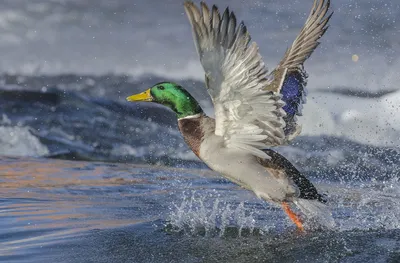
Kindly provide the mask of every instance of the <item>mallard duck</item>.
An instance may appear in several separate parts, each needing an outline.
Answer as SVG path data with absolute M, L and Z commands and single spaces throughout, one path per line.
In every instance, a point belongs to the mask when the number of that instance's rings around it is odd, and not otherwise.
M 215 5 L 210 9 L 203 1 L 199 7 L 188 0 L 183 4 L 192 27 L 195 46 L 205 73 L 205 84 L 214 105 L 215 119 L 206 116 L 199 104 L 191 94 L 178 84 L 170 82 L 162 82 L 141 93 L 127 97 L 127 101 L 142 101 L 159 103 L 172 109 L 177 115 L 179 129 L 186 143 L 197 156 L 212 169 L 231 181 L 255 193 L 258 198 L 280 205 L 300 231 L 304 231 L 303 219 L 292 210 L 292 204 L 297 205 L 306 217 L 318 213 L 330 213 L 321 208 L 326 200 L 306 177 L 301 174 L 287 159 L 270 148 L 286 144 L 300 133 L 301 127 L 297 122 L 296 116 L 301 114 L 301 106 L 304 102 L 307 76 L 303 64 L 319 44 L 319 40 L 326 31 L 332 14 L 328 14 L 330 0 L 315 0 L 311 12 L 299 34 L 278 65 L 272 72 L 268 73 L 256 43 L 252 42 L 248 31 L 243 21 L 237 25 L 236 15 L 227 8 L 222 16 Z

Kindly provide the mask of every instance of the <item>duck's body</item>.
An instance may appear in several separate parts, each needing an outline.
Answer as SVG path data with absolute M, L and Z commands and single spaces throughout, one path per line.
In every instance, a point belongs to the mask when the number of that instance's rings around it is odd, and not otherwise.
M 301 105 L 304 101 L 307 74 L 304 72 L 303 63 L 319 44 L 318 39 L 325 33 L 330 16 L 326 16 L 329 6 L 329 0 L 316 0 L 304 27 L 275 70 L 268 74 L 255 42 L 250 45 L 250 36 L 243 22 L 237 26 L 235 15 L 227 9 L 222 16 L 214 5 L 211 11 L 203 2 L 200 9 L 191 2 L 185 2 L 185 9 L 191 23 L 196 47 L 206 75 L 206 86 L 213 101 L 215 110 L 215 119 L 206 116 L 196 100 L 183 88 L 175 83 L 165 82 L 157 84 L 145 92 L 128 97 L 128 101 L 153 101 L 171 108 L 177 115 L 179 128 L 186 142 L 195 154 L 211 168 L 228 179 L 253 192 L 260 198 L 280 204 L 295 224 L 302 230 L 303 226 L 299 217 L 290 210 L 289 203 L 294 202 L 307 215 L 322 211 L 318 203 L 326 202 L 315 188 L 286 158 L 269 148 L 275 146 L 286 144 L 300 133 L 301 129 L 296 120 L 296 115 L 300 115 Z
M 268 201 L 279 203 L 290 201 L 297 198 L 302 198 L 324 202 L 323 198 L 317 191 L 310 181 L 300 174 L 293 165 L 281 155 L 274 151 L 270 150 L 265 150 L 272 159 L 263 159 L 243 151 L 224 147 L 224 139 L 220 136 L 215 135 L 215 120 L 203 114 L 197 115 L 179 119 L 178 124 L 180 130 L 186 142 L 194 153 L 213 170 L 219 173 L 228 179 L 249 190 L 252 190 L 258 197 Z
M 191 118 L 183 118 L 178 120 L 179 128 L 186 142 L 195 154 L 212 169 L 232 181 L 249 190 L 252 190 L 257 196 L 266 200 L 278 202 L 287 201 L 298 195 L 299 190 L 295 188 L 292 184 L 288 182 L 288 177 L 284 176 L 275 176 L 266 169 L 259 160 L 260 158 L 243 151 L 224 147 L 224 139 L 220 136 L 215 135 L 215 120 L 205 115 L 200 115 L 199 117 Z

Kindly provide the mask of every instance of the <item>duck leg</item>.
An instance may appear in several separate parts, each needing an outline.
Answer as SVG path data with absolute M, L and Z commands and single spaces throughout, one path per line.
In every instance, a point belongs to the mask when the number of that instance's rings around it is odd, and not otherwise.
M 285 212 L 288 216 L 293 222 L 301 232 L 304 232 L 304 229 L 303 224 L 301 220 L 298 215 L 293 212 L 290 208 L 289 204 L 286 202 L 282 202 L 282 207 Z

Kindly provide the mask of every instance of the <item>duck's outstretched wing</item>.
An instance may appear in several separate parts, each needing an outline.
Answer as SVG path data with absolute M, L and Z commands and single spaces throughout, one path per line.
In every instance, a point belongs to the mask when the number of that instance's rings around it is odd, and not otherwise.
M 327 25 L 333 13 L 327 14 L 330 6 L 330 0 L 315 0 L 311 12 L 299 34 L 291 46 L 286 52 L 283 58 L 277 67 L 273 70 L 269 76 L 271 83 L 268 85 L 267 90 L 282 94 L 282 99 L 285 103 L 284 109 L 287 115 L 284 118 L 286 125 L 284 129 L 287 140 L 291 140 L 301 132 L 301 127 L 297 122 L 296 115 L 301 116 L 301 111 L 302 105 L 305 101 L 306 92 L 305 87 L 307 83 L 307 75 L 304 69 L 303 64 L 316 48 L 319 44 L 318 40 L 324 35 L 328 27 Z
M 270 158 L 267 154 L 260 149 L 282 144 L 285 139 L 283 128 L 285 124 L 283 118 L 286 112 L 281 108 L 284 104 L 280 99 L 280 94 L 265 90 L 269 82 L 266 78 L 268 74 L 258 50 L 258 45 L 254 42 L 250 44 L 250 36 L 243 22 L 238 25 L 234 14 L 227 8 L 221 17 L 217 7 L 213 6 L 211 10 L 202 2 L 200 9 L 194 3 L 186 1 L 184 5 L 186 13 L 192 26 L 195 45 L 205 72 L 208 91 L 214 103 L 216 123 L 215 134 L 224 138 L 225 147 L 246 151 L 263 158 Z

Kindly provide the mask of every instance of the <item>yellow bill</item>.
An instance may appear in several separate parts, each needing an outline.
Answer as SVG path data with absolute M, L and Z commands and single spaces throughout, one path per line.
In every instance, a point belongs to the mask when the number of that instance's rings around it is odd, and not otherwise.
M 127 97 L 126 100 L 131 102 L 136 101 L 152 101 L 153 99 L 150 92 L 150 89 L 149 89 L 145 91 L 144 92 Z

